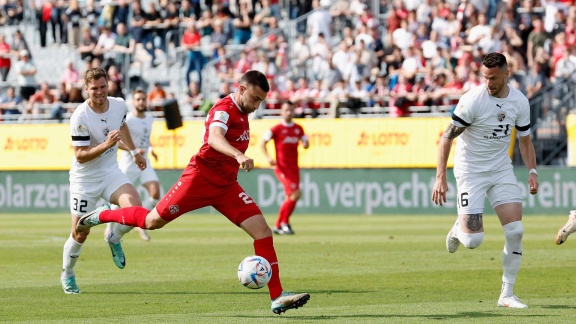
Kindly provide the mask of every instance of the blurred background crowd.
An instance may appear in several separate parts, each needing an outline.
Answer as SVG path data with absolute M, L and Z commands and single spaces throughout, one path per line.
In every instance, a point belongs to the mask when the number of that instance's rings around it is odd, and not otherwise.
M 545 119 L 549 112 L 557 114 L 570 108 L 561 98 L 576 79 L 576 10 L 573 1 L 529 0 L 349 0 L 158 0 L 117 0 L 113 1 L 73 0 L 0 0 L 0 108 L 4 122 L 63 121 L 85 97 L 82 85 L 83 72 L 90 67 L 100 66 L 108 70 L 110 95 L 130 99 L 132 91 L 139 86 L 149 94 L 151 109 L 161 118 L 163 101 L 170 99 L 178 100 L 183 118 L 202 117 L 215 101 L 235 90 L 237 78 L 249 69 L 260 70 L 268 76 L 271 86 L 267 101 L 255 114 L 255 118 L 277 117 L 281 103 L 287 100 L 296 103 L 298 118 L 395 117 L 450 114 L 460 95 L 483 82 L 479 69 L 484 55 L 496 51 L 506 55 L 511 73 L 509 82 L 532 100 L 534 122 Z

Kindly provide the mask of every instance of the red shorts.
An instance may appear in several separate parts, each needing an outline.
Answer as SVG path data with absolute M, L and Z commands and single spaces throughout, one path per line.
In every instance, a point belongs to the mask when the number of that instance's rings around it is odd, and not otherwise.
M 300 183 L 299 175 L 299 171 L 293 172 L 284 172 L 276 168 L 274 172 L 280 182 L 283 184 L 285 193 L 289 197 L 294 191 L 299 189 L 299 181 Z
M 237 181 L 227 186 L 217 186 L 208 180 L 195 169 L 187 175 L 181 176 L 169 191 L 165 195 L 158 204 L 156 208 L 161 218 L 167 221 L 171 221 L 184 214 L 190 211 L 209 206 L 213 207 L 225 216 L 233 223 L 238 226 L 245 220 L 253 216 L 262 214 L 261 210 L 251 197 L 247 194 Z

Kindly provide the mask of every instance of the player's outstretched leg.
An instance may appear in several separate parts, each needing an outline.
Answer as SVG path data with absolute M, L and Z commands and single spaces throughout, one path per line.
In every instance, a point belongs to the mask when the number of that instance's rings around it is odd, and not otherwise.
M 555 243 L 558 245 L 562 244 L 567 240 L 568 236 L 576 231 L 576 210 L 572 210 L 568 216 L 568 220 L 565 225 L 561 228 L 559 230 L 557 234 L 555 239 Z
M 93 211 L 86 214 L 80 218 L 77 224 L 76 228 L 78 232 L 84 232 L 90 228 L 97 225 L 101 224 L 99 217 L 101 212 L 107 210 L 111 210 L 110 205 L 106 204 L 104 204 Z
M 448 252 L 451 253 L 455 253 L 459 247 L 460 243 L 460 242 L 457 236 L 459 223 L 457 220 L 456 222 L 448 233 L 446 239 L 446 247 Z
M 271 304 L 271 308 L 274 313 L 279 315 L 286 311 L 290 309 L 296 309 L 303 306 L 307 303 L 311 296 L 307 293 L 302 293 L 298 294 L 287 292 L 283 292 L 280 296 L 273 300 Z

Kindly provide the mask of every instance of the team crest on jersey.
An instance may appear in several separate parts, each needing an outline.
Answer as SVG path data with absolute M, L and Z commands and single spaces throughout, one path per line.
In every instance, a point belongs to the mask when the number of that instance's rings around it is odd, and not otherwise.
M 170 214 L 175 214 L 179 212 L 179 206 L 177 205 L 171 205 L 170 207 L 169 205 L 169 210 Z
M 103 132 L 104 136 L 108 136 L 109 132 L 110 132 L 108 127 L 107 127 L 103 129 Z
M 506 116 L 504 112 L 500 112 L 497 114 L 497 118 L 499 122 L 502 122 L 505 118 Z

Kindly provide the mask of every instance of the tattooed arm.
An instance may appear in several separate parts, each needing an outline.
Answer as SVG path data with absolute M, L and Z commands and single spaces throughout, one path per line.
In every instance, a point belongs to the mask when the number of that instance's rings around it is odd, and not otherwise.
M 447 163 L 454 138 L 458 137 L 467 127 L 459 127 L 451 123 L 444 132 L 440 140 L 437 162 L 437 167 L 436 178 L 432 194 L 432 199 L 435 204 L 443 205 L 446 200 L 446 192 L 448 191 L 448 187 L 446 177 L 447 167 Z

